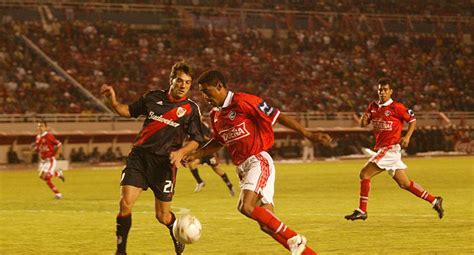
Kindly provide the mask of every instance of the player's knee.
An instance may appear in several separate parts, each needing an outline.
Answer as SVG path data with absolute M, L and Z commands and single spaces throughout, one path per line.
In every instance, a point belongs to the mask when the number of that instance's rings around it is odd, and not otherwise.
M 402 189 L 408 190 L 407 189 L 409 188 L 410 184 L 409 182 L 398 182 L 399 187 Z
M 255 207 L 253 205 L 242 203 L 244 204 L 241 204 L 238 208 L 239 212 L 240 212 L 248 217 L 252 218 L 252 213 Z
M 120 201 L 120 212 L 122 215 L 131 213 L 132 207 L 132 202 L 127 200 L 127 199 L 122 198 Z

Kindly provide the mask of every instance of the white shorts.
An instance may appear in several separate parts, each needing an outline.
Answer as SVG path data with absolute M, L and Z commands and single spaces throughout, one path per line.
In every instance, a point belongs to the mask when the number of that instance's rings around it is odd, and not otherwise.
M 239 177 L 240 181 L 240 186 L 241 190 L 250 190 L 255 192 L 261 196 L 261 202 L 264 204 L 273 204 L 274 189 L 275 181 L 275 168 L 273 160 L 267 152 L 263 151 L 246 159 L 246 160 L 237 167 L 237 173 Z
M 54 175 L 54 171 L 56 170 L 57 164 L 55 157 L 50 157 L 40 161 L 38 168 L 39 174 L 40 175 L 44 172 L 49 174 Z
M 401 146 L 398 144 L 380 148 L 376 153 L 376 154 L 371 157 L 368 162 L 374 163 L 383 170 L 387 170 L 389 175 L 394 176 L 396 170 L 402 170 L 407 168 L 406 164 L 401 160 Z

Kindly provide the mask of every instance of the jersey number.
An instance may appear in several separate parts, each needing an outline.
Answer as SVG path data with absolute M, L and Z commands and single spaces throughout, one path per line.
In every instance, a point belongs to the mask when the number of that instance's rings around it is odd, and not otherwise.
M 163 192 L 166 193 L 172 193 L 173 188 L 173 184 L 171 180 L 166 180 L 165 182 L 167 183 L 164 185 Z

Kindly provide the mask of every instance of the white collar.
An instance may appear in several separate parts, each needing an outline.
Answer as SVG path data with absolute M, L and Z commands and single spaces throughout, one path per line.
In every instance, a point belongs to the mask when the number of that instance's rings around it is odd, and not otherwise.
M 382 104 L 379 104 L 377 101 L 377 105 L 380 107 L 387 106 L 393 103 L 393 100 L 390 98 L 389 100 Z
M 218 108 L 224 108 L 229 106 L 232 101 L 234 94 L 233 92 L 229 90 L 224 102 L 222 106 Z
M 42 137 L 46 135 L 46 134 L 49 132 L 45 131 L 40 135 Z

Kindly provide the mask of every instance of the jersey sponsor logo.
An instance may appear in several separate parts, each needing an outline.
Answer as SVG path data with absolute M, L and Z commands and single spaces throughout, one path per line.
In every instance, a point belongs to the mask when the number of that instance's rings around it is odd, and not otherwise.
M 156 121 L 161 122 L 173 127 L 177 127 L 181 125 L 180 124 L 175 122 L 172 120 L 162 117 L 162 115 L 154 115 L 156 114 L 152 111 L 150 111 L 148 117 L 148 119 L 151 119 Z M 185 113 L 187 111 L 183 109 Z M 184 116 L 184 113 L 183 114 Z
M 259 109 L 264 113 L 269 116 L 274 112 L 274 108 L 270 106 L 264 101 L 262 101 L 258 106 Z
M 176 113 L 178 117 L 180 117 L 184 116 L 185 112 L 186 114 L 186 109 L 182 108 L 183 107 L 178 107 Z
M 373 119 L 372 124 L 375 130 L 380 131 L 391 131 L 392 129 L 393 121 L 375 120 L 374 121 Z
M 237 114 L 235 113 L 237 112 L 231 111 L 230 111 L 228 115 L 228 116 L 230 120 L 234 120 Z
M 229 129 L 223 130 L 219 132 L 220 137 L 224 140 L 225 143 L 230 143 L 250 135 L 250 132 L 246 129 L 245 122 L 242 122 L 242 123 Z

